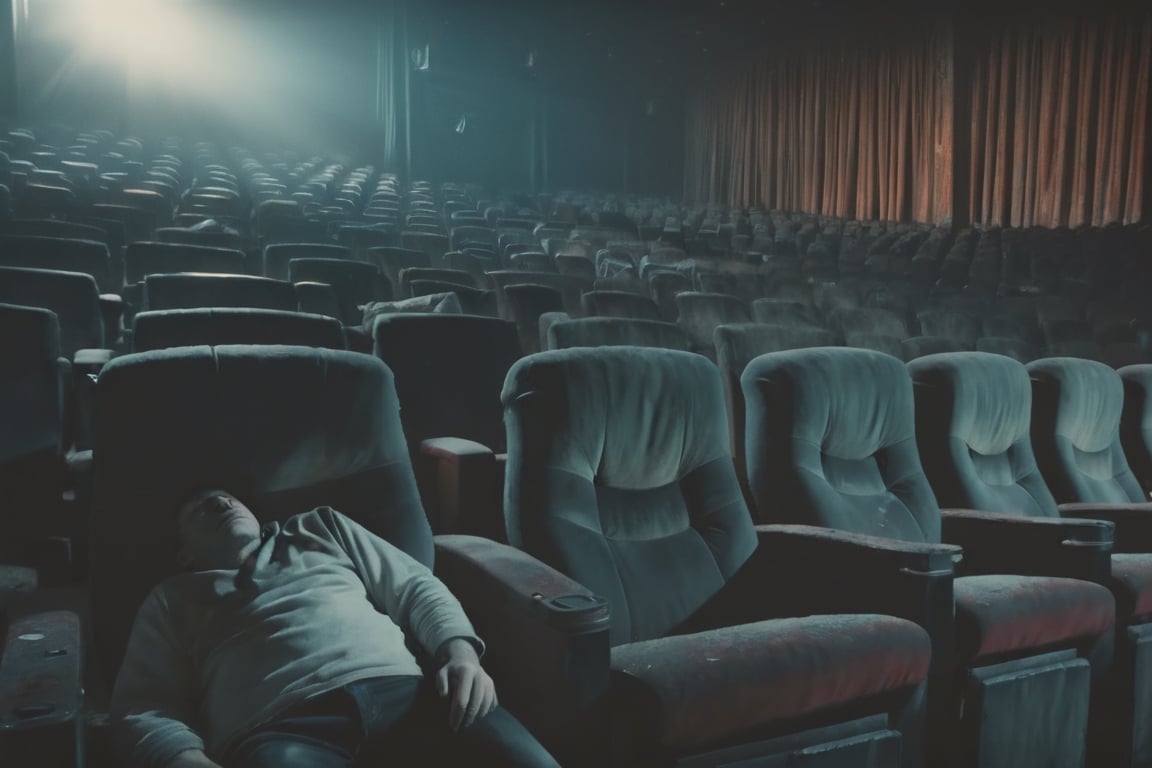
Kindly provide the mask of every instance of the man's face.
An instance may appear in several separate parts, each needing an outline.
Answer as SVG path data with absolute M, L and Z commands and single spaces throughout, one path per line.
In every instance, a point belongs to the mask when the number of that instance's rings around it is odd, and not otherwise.
M 260 524 L 250 510 L 231 494 L 221 490 L 208 490 L 196 494 L 181 506 L 178 514 L 179 554 L 181 564 L 200 570 L 233 569 L 240 566 L 245 549 L 260 537 Z

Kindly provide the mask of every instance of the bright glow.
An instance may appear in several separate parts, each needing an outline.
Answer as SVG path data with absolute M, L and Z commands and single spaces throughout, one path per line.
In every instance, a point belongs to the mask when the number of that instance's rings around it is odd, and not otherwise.
M 77 0 L 78 12 L 73 19 L 79 28 L 79 40 L 92 55 L 117 60 L 125 67 L 130 77 L 146 81 L 176 84 L 200 74 L 215 61 L 209 44 L 211 36 L 199 17 L 186 5 L 176 0 Z

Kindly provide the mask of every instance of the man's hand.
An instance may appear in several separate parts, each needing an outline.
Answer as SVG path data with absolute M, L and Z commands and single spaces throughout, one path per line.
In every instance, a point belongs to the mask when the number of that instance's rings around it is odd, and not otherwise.
M 171 760 L 166 764 L 165 768 L 222 768 L 220 765 L 213 761 L 200 749 L 189 749 L 179 753 Z
M 441 697 L 450 697 L 449 724 L 453 731 L 466 727 L 489 713 L 497 704 L 494 682 L 481 666 L 476 650 L 470 642 L 462 638 L 452 638 L 442 645 L 436 655 L 442 664 L 436 675 L 437 691 Z

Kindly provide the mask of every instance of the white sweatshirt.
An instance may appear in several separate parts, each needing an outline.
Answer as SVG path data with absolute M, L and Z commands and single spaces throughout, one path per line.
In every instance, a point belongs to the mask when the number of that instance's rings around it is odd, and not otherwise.
M 382 676 L 419 676 L 423 673 L 405 643 L 405 632 L 431 655 L 450 638 L 463 637 L 484 649 L 457 600 L 426 566 L 331 508 L 324 507 L 292 517 L 283 526 L 268 524 L 253 564 L 242 569 L 177 574 L 153 589 L 138 612 L 113 693 L 111 709 L 122 753 L 135 765 L 162 766 L 183 750 L 198 748 L 219 759 L 234 740 L 285 709 L 309 697 L 363 678 Z

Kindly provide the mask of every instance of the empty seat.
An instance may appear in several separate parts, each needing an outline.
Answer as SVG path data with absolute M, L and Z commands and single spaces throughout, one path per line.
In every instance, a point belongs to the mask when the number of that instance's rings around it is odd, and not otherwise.
M 148 242 L 132 242 L 125 247 L 124 257 L 125 273 L 125 286 L 141 283 L 147 275 L 192 272 L 227 274 L 245 274 L 245 255 L 242 251 L 220 248 L 174 243 Z
M 113 285 L 111 260 L 108 247 L 103 242 L 31 236 L 1 236 L 0 241 L 0 265 L 5 266 L 47 269 L 85 273 L 92 276 L 103 293 L 119 293 L 119 285 Z
M 902 732 L 905 750 L 919 752 L 917 729 L 906 717 L 927 670 L 927 644 L 921 630 L 909 622 L 876 615 L 828 615 L 791 618 L 771 596 L 794 589 L 807 576 L 773 569 L 779 549 L 759 543 L 732 470 L 719 379 L 714 365 L 697 354 L 653 348 L 599 347 L 550 351 L 523 358 L 509 373 L 502 397 L 508 433 L 506 513 L 511 541 L 605 598 L 610 609 L 612 686 L 602 703 L 615 765 L 722 764 L 760 759 L 768 766 L 815 753 L 856 766 L 897 764 L 899 749 L 889 741 Z M 856 722 L 855 747 L 846 745 L 848 721 Z
M 563 297 L 559 291 L 551 287 L 533 284 L 505 285 L 504 292 L 511 320 L 516 326 L 522 353 L 527 354 L 538 352 L 541 348 L 541 337 L 539 329 L 540 316 L 550 312 L 561 312 L 563 308 Z
M 909 337 L 907 325 L 899 315 L 887 310 L 868 307 L 857 307 L 853 308 L 838 308 L 829 315 L 829 326 L 838 332 L 846 339 L 850 336 L 860 334 L 885 335 L 901 340 Z
M 718 325 L 750 322 L 752 318 L 747 305 L 739 298 L 725 294 L 690 292 L 680 292 L 675 297 L 678 313 L 677 323 L 683 328 L 688 335 L 692 345 L 692 349 L 711 358 L 715 355 L 714 338 L 715 329 Z
M 773 325 L 761 323 L 740 323 L 717 325 L 714 335 L 716 360 L 722 377 L 731 441 L 730 449 L 735 461 L 736 471 L 750 509 L 754 509 L 754 502 L 748 490 L 745 456 L 745 405 L 740 380 L 745 369 L 752 360 L 764 354 L 784 350 L 837 345 L 839 341 L 833 332 L 826 329 L 803 325 Z
M 848 333 L 845 337 L 845 345 L 853 347 L 882 352 L 904 361 L 905 348 L 902 339 L 896 336 L 876 333 Z
M 810 304 L 794 300 L 773 298 L 760 298 L 752 302 L 751 307 L 753 319 L 759 323 L 774 325 L 805 325 L 817 327 L 823 327 L 823 323 L 814 307 Z
M 296 258 L 289 261 L 289 277 L 293 283 L 306 282 L 317 282 L 331 285 L 340 302 L 342 320 L 347 325 L 359 325 L 362 318 L 362 306 L 376 300 L 390 300 L 392 296 L 392 287 L 373 264 L 340 259 L 306 258 Z
M 49 310 L 55 314 L 59 325 L 61 354 L 72 360 L 77 351 L 83 349 L 103 349 L 106 345 L 105 328 L 100 305 L 98 287 L 90 274 L 50 270 L 0 267 L 0 303 L 38 307 Z
M 970 348 L 956 338 L 941 336 L 925 336 L 910 337 L 902 342 L 902 359 L 909 361 L 923 356 L 943 353 L 964 351 Z
M 474 276 L 466 271 L 456 269 L 412 267 L 399 271 L 398 296 L 412 296 L 411 285 L 412 281 L 433 281 L 437 283 L 445 283 L 475 288 L 479 287 Z
M 299 258 L 314 258 L 352 260 L 352 251 L 349 247 L 333 244 L 311 243 L 277 243 L 264 246 L 263 253 L 263 276 L 278 280 L 289 280 L 289 265 L 291 260 Z
M 510 313 L 503 291 L 505 286 L 515 284 L 535 284 L 547 286 L 558 290 L 563 298 L 565 311 L 574 316 L 581 315 L 581 296 L 593 288 L 593 283 L 577 276 L 514 270 L 496 270 L 488 273 L 497 293 L 497 299 L 501 317 L 510 318 Z
M 590 317 L 595 316 L 655 320 L 662 320 L 658 305 L 647 296 L 627 291 L 611 290 L 594 290 L 584 293 L 581 299 L 583 314 Z
M 1082 766 L 1092 670 L 1087 660 L 1110 646 L 1115 612 L 1111 593 L 1096 583 L 1060 577 L 1025 575 L 1045 572 L 1046 556 L 1033 542 L 1026 547 L 1009 535 L 1011 523 L 956 511 L 942 515 L 917 453 L 913 382 L 903 363 L 888 355 L 850 347 L 777 352 L 753 360 L 741 378 L 746 404 L 748 477 L 760 516 L 765 520 L 821 526 L 867 536 L 875 547 L 891 546 L 890 558 L 910 547 L 927 553 L 944 541 L 963 544 L 965 554 L 952 590 L 941 589 L 930 601 L 933 619 L 926 624 L 934 639 L 934 674 L 929 690 L 931 765 L 951 762 L 996 766 Z M 1084 524 L 1098 539 L 1089 542 L 1098 552 L 1107 537 L 1107 526 Z M 1063 551 L 1062 535 L 1053 545 Z
M 267 309 L 215 308 L 175 309 L 141 312 L 134 317 L 133 352 L 140 352 L 171 347 L 228 344 L 283 344 L 344 349 L 346 345 L 343 328 L 339 320 L 321 315 Z
M 521 355 L 516 325 L 496 318 L 446 314 L 388 314 L 377 317 L 373 329 L 374 353 L 394 371 L 404 428 L 426 508 L 434 531 L 449 533 L 476 533 L 495 539 L 504 539 L 500 499 L 505 438 L 498 394 L 510 365 Z
M 242 307 L 293 312 L 299 307 L 295 288 L 290 282 L 255 276 L 187 273 L 147 275 L 144 280 L 143 307 L 148 310 L 186 309 L 206 307 Z
M 933 310 L 924 310 L 917 315 L 922 335 L 950 338 L 958 342 L 963 349 L 974 349 L 977 341 L 982 336 L 982 328 L 978 319 L 965 313 Z
M 1004 355 L 1026 364 L 1039 357 L 1039 353 L 1031 343 L 1022 338 L 1010 337 L 981 337 L 976 344 L 976 350 L 979 351 Z
M 427 254 L 422 251 L 396 247 L 378 247 L 367 250 L 367 261 L 377 265 L 394 286 L 399 286 L 399 276 L 401 271 L 408 268 L 428 268 L 431 263 Z
M 1120 426 L 1121 445 L 1130 469 L 1146 495 L 1152 494 L 1152 406 L 1152 364 L 1140 364 L 1122 367 L 1118 371 L 1123 384 L 1124 398 Z
M 653 347 L 689 351 L 689 339 L 677 324 L 654 320 L 610 317 L 589 317 L 558 320 L 548 325 L 546 335 L 546 349 L 564 349 L 572 347 L 624 346 Z
M 941 505 L 1027 518 L 1017 523 L 1019 541 L 1038 553 L 1048 548 L 1046 572 L 1090 578 L 1112 588 L 1117 608 L 1116 662 L 1107 671 L 1109 696 L 1094 706 L 1090 764 L 1139 764 L 1152 747 L 1152 704 L 1142 692 L 1152 690 L 1152 556 L 1152 550 L 1152 541 L 1119 524 L 1115 533 L 1116 549 L 1125 554 L 1110 554 L 1101 548 L 1092 552 L 1092 539 L 1080 531 L 1083 521 L 1069 518 L 1097 517 L 1099 511 L 1087 505 L 1059 509 L 1038 467 L 1030 439 L 1032 395 L 1028 372 L 1023 364 L 1000 355 L 970 352 L 926 357 L 908 364 L 915 388 L 917 442 L 926 474 Z M 1152 529 L 1152 508 L 1142 509 Z

